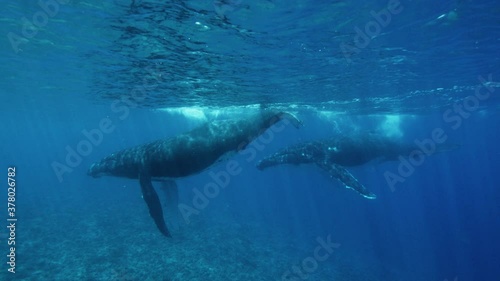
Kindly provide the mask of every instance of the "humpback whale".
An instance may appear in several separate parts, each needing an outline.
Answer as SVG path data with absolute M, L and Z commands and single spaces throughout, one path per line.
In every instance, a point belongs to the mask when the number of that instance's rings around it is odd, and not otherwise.
M 234 120 L 222 120 L 207 123 L 185 133 L 170 138 L 158 140 L 114 153 L 91 165 L 87 174 L 94 177 L 107 175 L 134 179 L 138 179 L 144 199 L 149 209 L 150 214 L 161 233 L 167 237 L 171 236 L 164 219 L 161 202 L 152 184 L 152 180 L 162 180 L 189 176 L 200 172 L 218 161 L 228 152 L 243 150 L 249 143 L 278 121 L 283 120 L 297 127 L 301 126 L 301 122 L 290 113 L 271 110 L 263 110 L 257 114 L 244 119 Z
M 258 169 L 262 170 L 272 166 L 284 164 L 292 164 L 296 165 L 305 164 L 315 164 L 321 169 L 327 172 L 331 177 L 339 180 L 346 188 L 354 190 L 362 196 L 369 199 L 375 199 L 376 195 L 371 192 L 352 175 L 345 167 L 349 167 L 362 165 L 376 159 L 380 161 L 388 161 L 397 160 L 400 155 L 413 155 L 413 157 L 424 157 L 418 146 L 414 144 L 406 144 L 375 133 L 364 133 L 355 137 L 345 136 L 330 138 L 318 141 L 313 141 L 296 144 L 286 148 L 261 160 L 257 165 Z M 453 149 L 458 145 L 452 145 L 436 144 L 436 152 L 441 152 Z M 420 153 L 411 153 L 416 151 Z

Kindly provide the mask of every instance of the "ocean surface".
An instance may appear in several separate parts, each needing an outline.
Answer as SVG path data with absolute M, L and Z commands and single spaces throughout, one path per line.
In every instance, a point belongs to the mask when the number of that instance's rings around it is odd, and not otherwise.
M 203 0 L 199 1 L 155 0 L 8 0 L 0 2 L 0 100 L 0 183 L 0 280 L 53 281 L 182 281 L 186 280 L 375 281 L 500 281 L 500 2 L 492 0 L 412 1 Z M 212 121 L 244 119 L 270 107 L 289 112 L 302 120 L 304 127 L 283 126 L 268 139 L 257 138 L 245 148 L 254 158 L 236 152 L 198 174 L 176 180 L 180 205 L 193 207 L 192 213 L 171 220 L 166 216 L 173 238 L 163 237 L 150 216 L 137 180 L 114 177 L 93 178 L 87 175 L 88 166 L 114 152 L 162 138 L 173 137 Z M 417 146 L 422 152 L 418 161 L 405 154 L 391 159 L 380 158 L 346 170 L 378 197 L 371 201 L 347 188 L 313 164 L 276 166 L 260 171 L 255 167 L 260 160 L 291 145 L 370 132 L 398 142 Z M 237 162 L 242 172 L 228 178 L 215 195 L 199 199 L 206 186 L 227 169 L 228 160 Z M 165 212 L 172 209 L 162 184 L 154 183 Z M 455 148 L 439 153 L 430 148 L 437 142 Z

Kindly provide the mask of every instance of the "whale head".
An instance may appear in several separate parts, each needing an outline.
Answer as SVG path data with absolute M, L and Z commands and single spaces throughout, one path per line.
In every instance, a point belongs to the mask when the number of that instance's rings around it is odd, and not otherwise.
M 104 176 L 110 175 L 112 174 L 108 171 L 106 171 L 106 168 L 99 162 L 95 162 L 97 163 L 93 163 L 89 168 L 86 174 L 95 178 L 101 177 Z

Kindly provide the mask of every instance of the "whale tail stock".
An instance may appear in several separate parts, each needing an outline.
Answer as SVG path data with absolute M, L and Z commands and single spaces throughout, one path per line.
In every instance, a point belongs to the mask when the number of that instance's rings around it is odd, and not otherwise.
M 172 237 L 168 229 L 164 219 L 161 203 L 157 194 L 152 184 L 151 177 L 149 173 L 145 169 L 141 169 L 139 176 L 139 180 L 143 197 L 148 207 L 150 214 L 161 233 L 167 237 Z

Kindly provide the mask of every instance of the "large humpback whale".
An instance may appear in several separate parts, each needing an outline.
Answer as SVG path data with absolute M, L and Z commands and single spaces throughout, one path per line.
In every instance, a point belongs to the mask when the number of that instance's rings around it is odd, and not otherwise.
M 225 154 L 229 152 L 242 150 L 253 140 L 274 124 L 281 120 L 285 120 L 296 127 L 300 126 L 301 122 L 289 113 L 270 110 L 263 110 L 257 114 L 244 119 L 236 120 L 227 120 L 210 122 L 178 136 L 160 140 L 127 149 L 114 153 L 91 165 L 88 171 L 88 175 L 95 177 L 106 175 L 135 179 L 139 180 L 143 197 L 147 204 L 150 213 L 160 231 L 166 236 L 171 236 L 164 220 L 162 207 L 157 194 L 152 184 L 152 180 L 159 180 L 184 177 L 197 173 L 207 168 L 216 162 Z
M 257 167 L 262 170 L 269 167 L 284 164 L 315 164 L 321 169 L 326 171 L 332 178 L 336 178 L 347 188 L 352 189 L 364 197 L 370 199 L 375 199 L 376 195 L 371 192 L 354 177 L 345 167 L 362 165 L 373 160 L 387 161 L 396 160 L 401 156 L 413 155 L 415 157 L 424 157 L 417 144 L 409 144 L 403 143 L 382 135 L 371 133 L 365 133 L 354 137 L 344 136 L 326 139 L 319 141 L 306 142 L 293 145 L 265 158 L 258 163 Z M 451 145 L 437 144 L 435 153 L 454 149 L 458 145 Z

